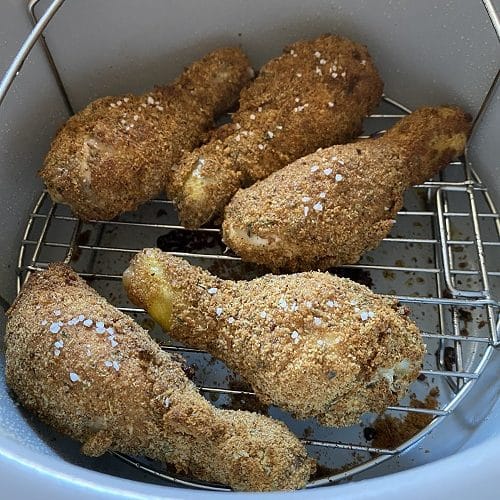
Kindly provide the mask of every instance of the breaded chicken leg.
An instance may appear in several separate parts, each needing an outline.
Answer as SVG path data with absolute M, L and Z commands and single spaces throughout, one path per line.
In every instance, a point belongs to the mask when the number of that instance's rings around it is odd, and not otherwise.
M 362 119 L 375 108 L 381 96 L 383 84 L 365 47 L 340 36 L 325 35 L 315 39 L 294 43 L 285 49 L 283 54 L 264 65 L 257 78 L 242 91 L 239 110 L 234 114 L 232 124 L 223 127 L 210 142 L 183 157 L 167 191 L 177 204 L 181 221 L 187 227 L 196 228 L 222 213 L 224 207 L 239 187 L 246 186 L 265 177 L 296 159 L 323 147 L 346 142 L 360 134 Z
M 91 456 L 98 456 L 109 450 L 148 457 L 173 464 L 178 471 L 200 479 L 227 484 L 237 490 L 272 490 L 300 488 L 305 485 L 314 466 L 301 442 L 282 424 L 268 417 L 241 411 L 218 410 L 202 397 L 184 374 L 180 362 L 161 350 L 145 331 L 130 318 L 105 301 L 67 266 L 55 264 L 46 271 L 31 277 L 9 312 L 6 336 L 6 376 L 8 384 L 23 405 L 59 431 L 83 443 L 82 452 Z
M 463 153 L 470 127 L 470 119 L 458 107 L 424 107 L 403 119 L 382 137 L 324 149 L 300 159 L 262 181 L 237 193 L 226 208 L 223 226 L 223 238 L 225 243 L 246 261 L 262 264 L 275 271 L 282 270 L 294 271 L 324 269 L 334 266 L 357 262 L 363 253 L 375 247 L 388 234 L 403 203 L 403 193 L 409 186 L 427 180 L 453 159 Z
M 411 382 L 417 377 L 423 358 L 424 349 L 418 328 L 407 318 L 408 312 L 394 301 L 375 295 L 367 288 L 354 282 L 325 273 L 312 272 L 285 276 L 268 275 L 251 281 L 224 281 L 183 260 L 154 249 L 146 249 L 134 257 L 123 277 L 128 295 L 134 303 L 147 309 L 153 318 L 173 337 L 190 346 L 206 350 L 223 361 L 247 380 L 263 403 L 277 405 L 300 418 L 315 417 L 325 425 L 344 426 L 356 423 L 364 412 L 380 412 L 403 396 Z
M 214 51 L 188 67 L 174 83 L 139 96 L 129 94 L 117 97 L 105 97 L 95 101 L 68 120 L 55 137 L 40 174 L 54 200 L 69 205 L 81 219 L 110 219 L 123 212 L 131 210 L 160 193 L 169 179 L 172 166 L 179 160 L 183 152 L 200 144 L 204 134 L 213 123 L 214 118 L 232 106 L 237 100 L 240 90 L 253 74 L 248 58 L 238 48 L 224 48 Z

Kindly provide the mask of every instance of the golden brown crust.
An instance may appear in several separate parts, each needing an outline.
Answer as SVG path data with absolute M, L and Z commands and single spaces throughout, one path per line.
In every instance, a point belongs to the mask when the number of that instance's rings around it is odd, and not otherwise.
M 269 175 L 292 161 L 321 147 L 347 142 L 360 132 L 362 119 L 374 109 L 380 99 L 383 85 L 366 47 L 339 36 L 325 35 L 315 39 L 296 42 L 285 49 L 283 54 L 264 65 L 257 78 L 241 92 L 240 108 L 233 116 L 233 123 L 224 129 L 224 133 L 192 152 L 185 155 L 172 179 L 172 184 L 167 190 L 176 202 L 182 223 L 187 227 L 197 227 L 221 213 L 225 205 L 240 186 L 248 185 Z
M 298 271 L 316 269 L 327 269 L 333 266 L 357 262 L 363 253 L 375 247 L 388 234 L 401 207 L 404 190 L 412 184 L 426 180 L 455 157 L 462 154 L 470 127 L 470 120 L 459 108 L 444 107 L 422 108 L 403 119 L 384 136 L 378 139 L 359 141 L 355 143 L 323 149 L 298 160 L 247 189 L 238 192 L 226 208 L 223 226 L 223 238 L 225 243 L 246 261 L 262 264 L 274 270 Z
M 31 277 L 8 314 L 6 337 L 6 374 L 7 382 L 22 404 L 59 431 L 83 443 L 82 452 L 94 456 L 113 450 L 172 463 L 178 471 L 205 480 L 227 484 L 238 490 L 261 490 L 292 489 L 304 486 L 313 468 L 305 449 L 283 424 L 266 417 L 246 412 L 218 410 L 208 403 L 186 377 L 179 362 L 166 353 L 130 318 L 113 307 L 87 285 L 67 266 L 55 264 L 46 271 Z
M 156 249 L 147 249 L 135 256 L 124 276 L 124 284 L 131 301 L 147 309 L 153 317 L 169 327 L 169 334 L 187 345 L 206 350 L 226 363 L 250 383 L 261 401 L 282 407 L 300 418 L 315 417 L 325 425 L 344 426 L 356 423 L 364 412 L 380 412 L 401 398 L 410 384 L 417 376 L 423 359 L 424 348 L 417 326 L 407 318 L 409 312 L 393 301 L 377 296 L 365 287 L 354 282 L 325 273 L 312 272 L 285 276 L 268 275 L 251 281 L 232 282 L 219 279 L 179 258 L 171 256 Z M 166 318 L 160 311 L 171 310 L 170 318 Z
M 123 212 L 136 209 L 138 205 L 159 194 L 170 177 L 171 169 L 180 158 L 184 150 L 190 150 L 201 142 L 203 135 L 212 124 L 214 117 L 226 110 L 237 100 L 240 90 L 253 74 L 247 57 L 238 48 L 222 48 L 209 54 L 186 69 L 174 83 L 139 96 L 129 94 L 117 97 L 106 97 L 96 100 L 68 120 L 55 137 L 40 174 L 54 200 L 69 204 L 77 215 L 84 219 L 110 219 Z

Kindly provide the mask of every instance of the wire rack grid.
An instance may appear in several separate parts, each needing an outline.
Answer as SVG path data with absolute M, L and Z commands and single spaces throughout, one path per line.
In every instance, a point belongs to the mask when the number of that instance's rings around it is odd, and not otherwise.
M 413 413 L 426 414 L 429 418 L 427 425 L 406 441 L 389 448 L 374 446 L 367 441 L 360 426 L 342 433 L 313 424 L 307 426 L 272 408 L 271 414 L 285 420 L 322 464 L 338 463 L 338 456 L 342 454 L 341 467 L 311 481 L 309 487 L 335 483 L 354 476 L 413 447 L 453 411 L 473 386 L 499 342 L 498 303 L 495 299 L 495 291 L 500 281 L 497 255 L 500 244 L 500 218 L 483 184 L 467 163 L 459 159 L 451 163 L 439 178 L 414 187 L 408 193 L 394 229 L 376 250 L 368 254 L 357 264 L 342 267 L 333 271 L 369 284 L 377 292 L 395 297 L 412 309 L 414 318 L 423 330 L 422 334 L 427 346 L 426 360 L 419 379 L 429 385 L 431 380 L 440 390 L 438 407 L 416 407 L 408 398 L 399 405 L 388 408 L 386 413 L 401 416 Z M 143 311 L 129 303 L 121 288 L 121 274 L 134 254 L 147 246 L 159 246 L 166 251 L 209 269 L 222 277 L 248 278 L 262 274 L 265 270 L 242 262 L 223 245 L 218 227 L 204 227 L 196 231 L 186 230 L 180 225 L 172 202 L 164 199 L 152 200 L 134 213 L 126 214 L 112 221 L 96 220 L 82 223 L 64 206 L 52 202 L 46 191 L 42 193 L 29 216 L 19 254 L 17 281 L 19 290 L 29 274 L 44 269 L 52 261 L 64 261 L 70 264 L 101 293 L 121 310 L 131 315 L 161 339 L 164 351 L 179 353 L 197 367 L 195 381 L 204 395 L 218 405 L 231 407 L 253 397 L 251 388 L 233 383 L 236 377 L 205 353 L 165 339 L 154 327 Z M 160 466 L 137 458 L 115 453 L 122 461 L 171 483 L 206 489 L 227 490 L 224 486 L 205 483 L 164 472 Z M 378 134 L 409 112 L 408 108 L 385 96 L 380 111 L 366 119 L 365 131 Z M 422 395 L 422 388 L 412 386 L 412 393 Z M 367 416 L 364 425 L 374 420 Z

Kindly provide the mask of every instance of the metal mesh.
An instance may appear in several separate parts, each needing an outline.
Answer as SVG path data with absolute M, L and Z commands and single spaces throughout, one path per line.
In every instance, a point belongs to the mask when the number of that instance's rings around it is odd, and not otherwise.
M 351 477 L 406 450 L 426 435 L 455 409 L 483 370 L 498 340 L 497 331 L 498 305 L 493 294 L 500 281 L 500 263 L 498 257 L 500 219 L 481 181 L 464 161 L 455 161 L 446 168 L 439 178 L 414 187 L 407 193 L 404 206 L 391 233 L 377 249 L 364 256 L 358 264 L 341 267 L 333 271 L 369 285 L 376 292 L 396 297 L 411 308 L 413 318 L 422 329 L 427 348 L 427 354 L 421 375 L 409 391 L 422 399 L 432 386 L 439 389 L 439 406 L 435 408 L 414 407 L 409 397 L 385 413 L 403 417 L 410 412 L 430 415 L 432 419 L 422 430 L 405 442 L 388 449 L 372 446 L 362 431 L 377 417 L 367 414 L 360 425 L 344 430 L 321 427 L 311 422 L 299 422 L 274 407 L 269 410 L 271 415 L 284 420 L 325 468 L 337 465 L 337 470 L 327 469 L 324 476 L 311 481 L 310 486 L 329 484 Z M 194 380 L 208 399 L 222 407 L 244 407 L 253 396 L 252 391 L 220 363 L 201 351 L 187 348 L 173 341 L 165 342 L 165 335 L 158 331 L 142 310 L 129 303 L 121 287 L 121 275 L 133 254 L 145 247 L 156 246 L 204 267 L 223 277 L 239 279 L 261 275 L 266 270 L 242 262 L 223 245 L 218 227 L 207 227 L 194 231 L 185 230 L 179 223 L 172 202 L 162 199 L 153 200 L 134 212 L 112 221 L 94 220 L 84 224 L 73 216 L 67 207 L 53 203 L 47 193 L 43 192 L 29 217 L 19 254 L 18 269 L 18 290 L 30 273 L 43 269 L 52 261 L 63 260 L 70 264 L 113 304 L 133 317 L 160 339 L 164 350 L 181 353 L 196 368 Z M 368 135 L 387 128 L 409 110 L 386 96 L 379 112 L 366 119 L 365 128 Z M 115 453 L 127 463 L 168 481 L 206 489 L 227 489 L 162 472 L 160 465 Z

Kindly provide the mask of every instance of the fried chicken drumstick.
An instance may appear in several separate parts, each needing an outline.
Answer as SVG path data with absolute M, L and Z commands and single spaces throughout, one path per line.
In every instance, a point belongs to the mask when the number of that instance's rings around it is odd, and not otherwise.
M 169 179 L 172 166 L 179 160 L 183 152 L 199 145 L 206 131 L 213 123 L 214 118 L 232 106 L 236 101 L 243 86 L 254 74 L 246 55 L 236 48 L 223 48 L 214 51 L 188 67 L 174 83 L 139 96 L 130 94 L 117 97 L 106 97 L 96 100 L 68 120 L 55 137 L 40 174 L 54 200 L 69 205 L 81 219 L 110 219 L 147 201 L 160 193 Z
M 163 351 L 138 324 L 105 301 L 67 266 L 57 264 L 30 278 L 8 314 L 6 338 L 6 376 L 8 384 L 24 406 L 61 432 L 83 443 L 82 452 L 91 456 L 98 456 L 109 450 L 148 457 L 173 464 L 177 470 L 203 480 L 226 484 L 238 490 L 273 490 L 298 488 L 305 485 L 314 466 L 302 444 L 283 424 L 265 416 L 241 411 L 218 410 L 202 397 L 183 372 L 181 362 Z
M 223 241 L 244 260 L 264 265 L 273 270 L 299 271 L 325 269 L 334 266 L 357 262 L 366 251 L 376 247 L 389 232 L 402 205 L 404 191 L 412 185 L 427 180 L 453 159 L 463 153 L 470 127 L 470 118 L 457 108 L 443 107 L 424 107 L 404 118 L 382 137 L 324 149 L 298 160 L 260 182 L 237 193 L 225 210 L 223 229 Z
M 383 85 L 366 47 L 339 36 L 325 35 L 312 40 L 296 42 L 285 49 L 283 55 L 270 61 L 262 67 L 257 78 L 242 91 L 239 110 L 234 114 L 232 123 L 221 128 L 211 141 L 183 157 L 178 168 L 172 176 L 172 183 L 167 186 L 167 191 L 177 204 L 181 221 L 186 227 L 197 228 L 222 212 L 224 207 L 237 190 L 267 176 L 291 162 L 322 147 L 347 142 L 359 134 L 363 118 L 375 108 L 381 96 Z
M 123 277 L 127 293 L 134 303 L 147 309 L 153 318 L 173 337 L 190 346 L 205 350 L 224 361 L 249 382 L 263 403 L 276 405 L 301 418 L 315 417 L 323 424 L 340 427 L 356 423 L 364 412 L 380 412 L 400 399 L 410 384 L 418 375 L 423 358 L 424 349 L 418 328 L 407 318 L 408 312 L 394 301 L 376 295 L 367 288 L 352 281 L 325 273 L 313 272 L 285 276 L 269 275 L 249 281 L 224 281 L 201 269 L 157 249 L 146 249 L 135 256 Z

